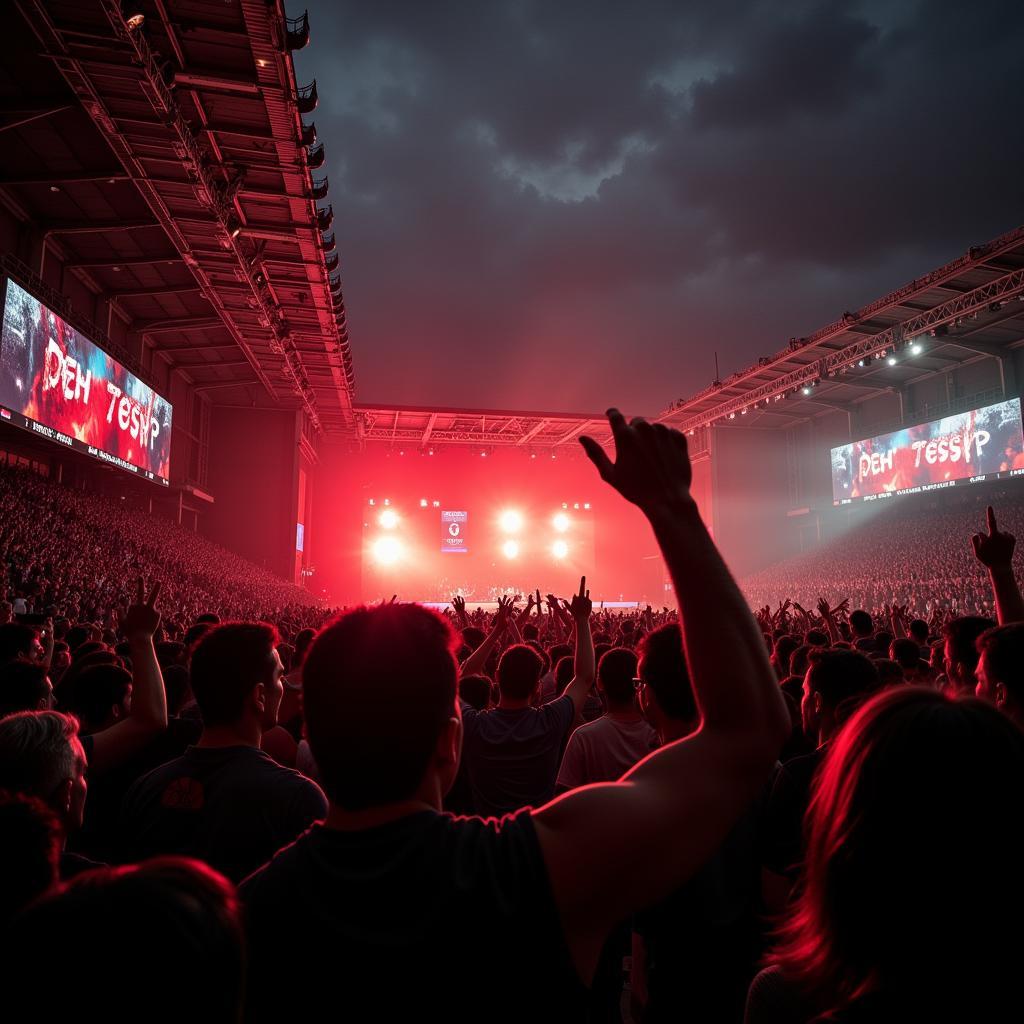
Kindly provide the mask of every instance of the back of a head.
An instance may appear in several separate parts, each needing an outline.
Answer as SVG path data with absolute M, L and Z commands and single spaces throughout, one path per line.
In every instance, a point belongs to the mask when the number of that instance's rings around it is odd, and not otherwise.
M 997 625 L 991 618 L 977 616 L 962 616 L 953 619 L 946 623 L 943 632 L 946 643 L 947 655 L 952 662 L 962 665 L 967 674 L 972 674 L 976 671 L 979 655 L 977 648 L 977 640 L 985 631 Z
M 624 647 L 615 647 L 603 654 L 599 662 L 597 675 L 599 686 L 604 691 L 610 706 L 623 707 L 631 705 L 634 701 L 638 659 L 635 651 Z
M 0 788 L 33 796 L 49 801 L 63 780 L 73 776 L 77 752 L 74 741 L 78 734 L 78 721 L 72 716 L 54 711 L 25 711 L 10 715 L 0 721 Z
M 71 713 L 92 728 L 98 728 L 108 719 L 114 706 L 123 704 L 132 685 L 132 674 L 116 664 L 95 664 L 75 676 L 71 683 L 61 689 L 61 708 Z
M 499 661 L 496 678 L 500 694 L 508 700 L 529 700 L 537 689 L 543 667 L 543 662 L 535 650 L 527 644 L 517 644 L 507 649 Z M 563 659 L 555 663 L 557 669 Z
M 43 710 L 48 707 L 51 694 L 51 688 L 47 681 L 47 669 L 42 663 L 20 658 L 0 666 L 0 718 L 18 711 Z
M 1024 623 L 1012 623 L 990 628 L 981 634 L 976 643 L 979 655 L 984 654 L 987 668 L 987 674 L 990 682 L 1002 684 L 1010 697 L 1018 707 L 1024 707 Z
M 301 666 L 312 642 L 316 635 L 316 631 L 310 628 L 304 628 L 298 632 L 295 639 L 294 650 L 292 661 L 292 670 L 296 669 Z
M 880 686 L 877 669 L 870 659 L 858 651 L 831 648 L 811 650 L 808 661 L 808 681 L 812 691 L 821 695 L 822 705 L 833 711 L 850 698 L 862 698 L 875 692 Z
M 479 711 L 485 710 L 490 705 L 492 690 L 492 681 L 485 675 L 466 675 L 459 679 L 458 688 L 460 698 L 472 707 Z
M 781 962 L 832 1010 L 874 986 L 898 1004 L 907 998 L 919 1010 L 923 999 L 963 1009 L 964 998 L 980 1012 L 968 1019 L 994 1020 L 982 1006 L 1016 986 L 1023 941 L 1016 924 L 1024 913 L 1024 880 L 1015 868 L 1024 859 L 1024 836 L 1017 811 L 1024 803 L 1024 734 L 995 709 L 976 699 L 953 700 L 925 688 L 903 686 L 879 693 L 858 711 L 836 737 L 821 770 L 807 818 L 808 845 L 804 888 L 784 935 Z
M 41 799 L 0 789 L 0 835 L 4 836 L 0 848 L 0 925 L 5 925 L 11 916 L 58 883 L 59 858 L 64 834 L 55 813 Z
M 910 623 L 908 630 L 910 637 L 916 641 L 921 646 L 925 645 L 928 639 L 929 631 L 927 622 L 919 618 L 915 618 Z
M 890 646 L 890 652 L 893 660 L 897 662 L 904 671 L 916 670 L 920 661 L 920 648 L 916 641 L 908 637 L 893 639 Z
M 681 721 L 691 721 L 697 718 L 698 712 L 682 644 L 682 633 L 678 623 L 669 623 L 653 631 L 645 636 L 640 650 L 638 675 L 655 697 L 661 710 L 667 717 Z
M 522 628 L 522 635 L 525 641 L 534 641 L 538 639 L 539 635 L 539 631 L 536 625 L 532 623 L 526 623 Z
M 37 631 L 35 627 L 19 622 L 11 622 L 0 625 L 0 665 L 19 658 L 31 658 L 33 645 L 37 637 Z
M 365 809 L 410 798 L 420 784 L 446 722 L 456 714 L 457 668 L 452 649 L 457 640 L 446 619 L 419 605 L 397 604 L 351 610 L 324 628 L 310 646 L 303 669 L 304 704 L 309 743 L 320 773 L 320 781 L 331 801 L 348 810 Z
M 268 682 L 275 668 L 273 652 L 278 640 L 275 627 L 267 623 L 232 622 L 212 627 L 193 648 L 190 664 L 190 684 L 205 727 L 235 724 L 243 714 L 246 698 L 257 684 Z
M 874 628 L 872 617 L 868 612 L 862 609 L 856 609 L 849 615 L 849 623 L 855 637 L 860 638 L 865 638 L 872 635 Z
M 240 911 L 233 885 L 203 863 L 173 856 L 122 867 L 97 869 L 80 874 L 66 886 L 39 901 L 20 914 L 14 923 L 17 938 L 6 944 L 4 960 L 28 991 L 45 992 L 47 1019 L 128 1019 L 128 1013 L 156 1021 L 236 1022 L 240 1019 L 244 962 Z M 73 944 L 55 965 L 53 943 L 56 935 Z M 117 979 L 107 985 L 109 970 L 116 965 Z M 61 984 L 53 985 L 53 970 L 58 970 Z
M 789 675 L 805 675 L 807 668 L 809 655 L 812 650 L 817 649 L 806 643 L 795 648 L 790 656 L 789 663 Z
M 555 682 L 556 690 L 560 692 L 566 688 L 572 680 L 574 673 L 574 658 L 570 656 L 566 656 L 561 658 L 555 667 Z M 540 676 L 540 669 L 537 673 L 538 680 Z

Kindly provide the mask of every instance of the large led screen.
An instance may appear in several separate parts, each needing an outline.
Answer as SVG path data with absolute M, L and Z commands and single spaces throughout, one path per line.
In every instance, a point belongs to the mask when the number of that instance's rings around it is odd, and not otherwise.
M 1024 451 L 1020 398 L 931 421 L 831 449 L 833 496 L 835 505 L 950 487 L 1024 474 Z
M 168 485 L 172 413 L 172 405 L 18 284 L 8 280 L 0 341 L 0 416 L 3 420 L 146 478 Z

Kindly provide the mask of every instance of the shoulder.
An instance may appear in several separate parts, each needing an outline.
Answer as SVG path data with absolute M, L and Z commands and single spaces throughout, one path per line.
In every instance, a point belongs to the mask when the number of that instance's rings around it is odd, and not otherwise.
M 804 1024 L 813 1017 L 805 1000 L 791 982 L 787 980 L 778 966 L 771 966 L 760 971 L 751 983 L 747 999 L 745 1019 L 746 1024 Z

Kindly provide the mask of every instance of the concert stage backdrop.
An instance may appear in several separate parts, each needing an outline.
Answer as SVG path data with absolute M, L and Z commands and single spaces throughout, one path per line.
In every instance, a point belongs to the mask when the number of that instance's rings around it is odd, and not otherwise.
M 934 420 L 897 431 L 834 448 L 831 452 L 833 495 L 835 505 L 950 487 L 1024 474 L 1024 451 L 1020 399 L 1015 398 L 1004 402 Z
M 5 421 L 164 485 L 168 484 L 171 440 L 172 405 L 27 291 L 8 280 L 0 343 L 0 416 Z

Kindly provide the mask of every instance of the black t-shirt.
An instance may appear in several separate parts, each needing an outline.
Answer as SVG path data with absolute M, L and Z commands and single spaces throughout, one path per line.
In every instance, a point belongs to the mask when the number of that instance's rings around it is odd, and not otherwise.
M 182 756 L 149 772 L 134 784 L 125 797 L 119 826 L 121 859 L 133 861 L 156 855 L 182 855 L 200 858 L 236 882 L 267 861 L 277 851 L 326 814 L 327 802 L 318 786 L 300 773 L 283 767 L 258 748 L 242 745 L 227 747 L 189 747 Z
M 248 1022 L 320 1019 L 328 999 L 336 1017 L 353 1020 L 535 1021 L 580 1019 L 587 993 L 572 965 L 530 813 L 486 820 L 422 811 L 377 827 L 347 833 L 316 825 L 244 882 L 239 891 L 246 908 L 249 954 Z
M 525 807 L 538 807 L 552 799 L 560 760 L 575 714 L 573 702 L 567 695 L 539 706 L 512 710 L 499 708 L 480 712 L 463 702 L 462 709 L 464 728 L 463 758 L 476 812 L 485 816 L 500 816 Z
M 776 772 L 766 810 L 765 821 L 764 865 L 773 871 L 790 878 L 795 878 L 804 859 L 803 820 L 810 801 L 814 778 L 825 756 L 826 747 L 822 746 L 811 753 L 789 760 Z
M 732 829 L 712 858 L 687 882 L 666 899 L 634 916 L 634 930 L 645 939 L 648 1003 L 644 1021 L 659 1022 L 691 1020 L 715 1024 L 741 1020 L 747 992 L 764 949 L 760 915 L 760 843 L 766 793 L 762 795 Z

